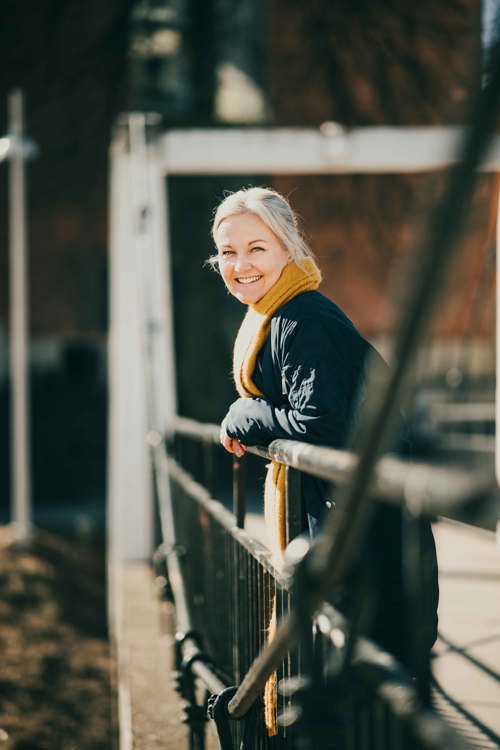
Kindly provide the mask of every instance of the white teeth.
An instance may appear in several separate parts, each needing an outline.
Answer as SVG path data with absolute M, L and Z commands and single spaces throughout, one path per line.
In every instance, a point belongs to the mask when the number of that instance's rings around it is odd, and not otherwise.
M 252 283 L 260 279 L 262 277 L 258 275 L 255 275 L 257 276 L 242 278 L 237 278 L 237 282 L 243 284 L 247 284 Z

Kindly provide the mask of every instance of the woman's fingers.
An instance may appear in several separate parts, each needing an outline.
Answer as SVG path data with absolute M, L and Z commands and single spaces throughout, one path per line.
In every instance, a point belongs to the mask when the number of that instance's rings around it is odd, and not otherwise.
M 228 436 L 226 435 L 222 436 L 221 434 L 221 439 L 220 441 L 223 446 L 226 450 L 227 451 L 231 453 L 233 452 L 233 446 L 232 448 L 233 440 Z
M 228 436 L 223 428 L 221 428 L 220 433 L 220 442 L 225 449 L 229 452 L 232 452 L 231 446 L 232 444 L 232 439 Z
M 242 445 L 238 440 L 234 439 L 233 440 L 233 450 L 234 454 L 238 457 L 242 457 L 246 451 L 246 446 Z
M 224 432 L 226 431 L 221 430 L 220 437 L 220 441 L 224 448 L 229 452 L 234 454 L 238 457 L 243 456 L 247 448 L 241 444 L 238 440 L 230 437 Z

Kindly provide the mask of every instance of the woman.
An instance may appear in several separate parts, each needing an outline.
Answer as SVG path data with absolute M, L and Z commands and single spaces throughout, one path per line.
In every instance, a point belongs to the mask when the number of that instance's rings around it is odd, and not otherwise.
M 218 251 L 217 259 L 221 275 L 230 293 L 250 307 L 236 340 L 234 355 L 234 377 L 240 398 L 233 403 L 222 425 L 221 441 L 227 451 L 243 456 L 246 445 L 265 445 L 275 438 L 286 438 L 339 448 L 344 447 L 350 430 L 355 405 L 362 390 L 365 358 L 371 348 L 340 309 L 317 291 L 321 276 L 310 251 L 300 234 L 295 216 L 287 201 L 273 190 L 251 187 L 228 196 L 218 207 L 213 224 L 213 235 Z M 315 532 L 330 502 L 324 491 L 324 483 L 305 476 L 304 499 L 310 530 Z
M 368 353 L 378 356 L 341 310 L 317 290 L 322 278 L 311 252 L 300 233 L 296 217 L 287 201 L 273 190 L 255 187 L 229 194 L 217 208 L 212 231 L 217 250 L 216 260 L 227 290 L 249 307 L 235 342 L 233 372 L 239 397 L 231 406 L 221 425 L 221 443 L 227 451 L 241 457 L 248 445 L 267 445 L 274 439 L 283 438 L 338 448 L 346 446 L 364 390 L 364 368 Z M 402 566 L 401 531 L 402 515 L 398 509 L 379 504 L 368 526 L 363 543 L 359 570 L 369 596 L 369 634 L 404 661 L 408 661 L 410 646 L 406 626 L 406 607 L 401 574 Z M 285 509 L 284 467 L 273 462 L 266 478 L 265 501 L 266 525 L 273 530 L 274 548 L 278 555 L 285 547 L 284 521 Z M 330 484 L 309 475 L 302 475 L 303 501 L 310 531 L 314 535 L 328 509 L 334 506 Z M 437 583 L 434 546 L 429 526 L 427 544 L 433 570 L 428 602 L 422 604 L 429 607 L 428 645 L 430 649 L 436 634 Z M 349 592 L 345 592 L 344 605 L 349 608 Z

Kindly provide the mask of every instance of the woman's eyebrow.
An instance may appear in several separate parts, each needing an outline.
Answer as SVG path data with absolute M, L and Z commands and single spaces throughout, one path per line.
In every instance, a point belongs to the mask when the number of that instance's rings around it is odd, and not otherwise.
M 247 245 L 249 246 L 255 243 L 266 243 L 267 245 L 267 240 L 263 239 L 256 239 L 248 241 Z M 226 249 L 233 249 L 233 246 L 229 243 L 224 243 L 219 247 Z

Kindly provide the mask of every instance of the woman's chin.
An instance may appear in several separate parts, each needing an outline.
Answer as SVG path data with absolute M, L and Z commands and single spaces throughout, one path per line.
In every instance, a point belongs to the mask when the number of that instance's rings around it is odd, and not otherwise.
M 233 291 L 233 295 L 243 304 L 254 304 L 258 302 L 262 297 L 262 293 L 256 290 L 238 289 Z

